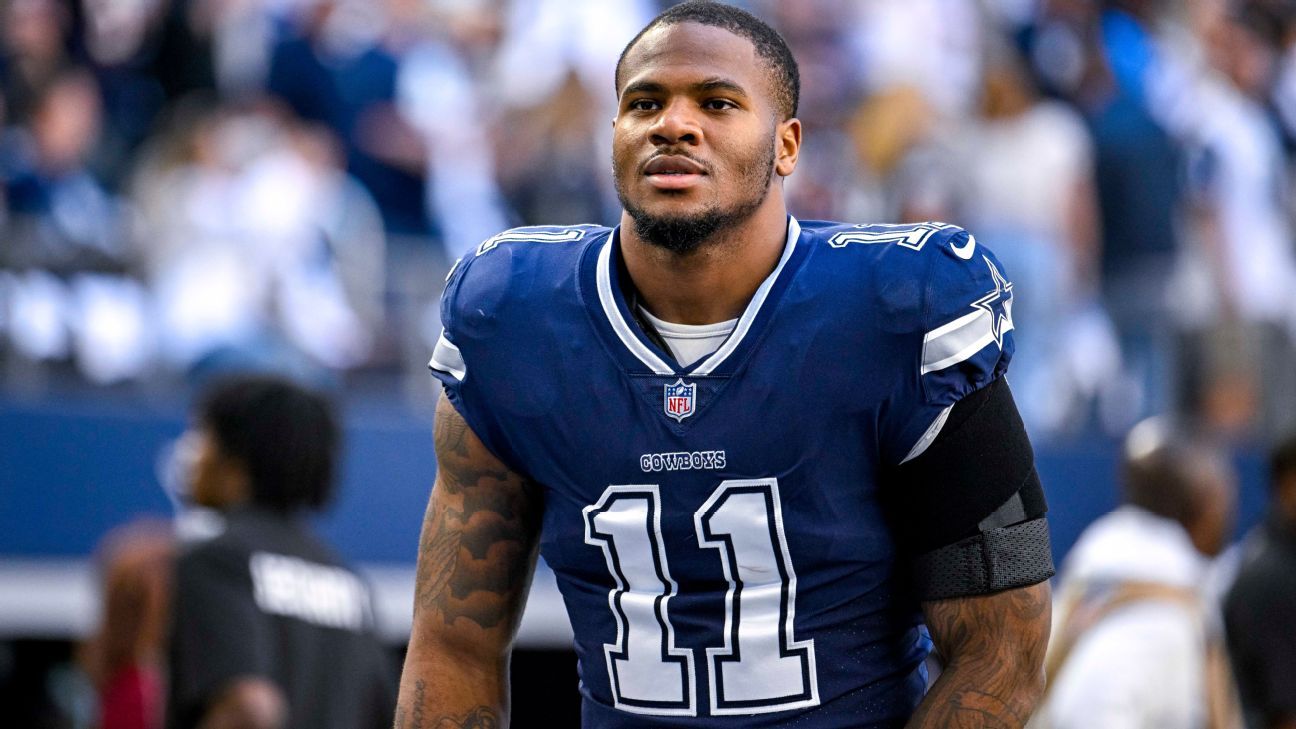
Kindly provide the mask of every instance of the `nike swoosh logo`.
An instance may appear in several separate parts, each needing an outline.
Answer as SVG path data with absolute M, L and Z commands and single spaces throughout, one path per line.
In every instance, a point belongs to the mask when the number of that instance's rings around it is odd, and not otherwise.
M 973 255 L 976 245 L 975 237 L 969 234 L 967 242 L 961 247 L 950 243 L 951 249 L 959 258 L 966 261 L 971 259 Z

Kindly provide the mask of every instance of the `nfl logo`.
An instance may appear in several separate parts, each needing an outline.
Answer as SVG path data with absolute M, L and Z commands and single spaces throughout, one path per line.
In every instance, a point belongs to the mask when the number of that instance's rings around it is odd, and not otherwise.
M 664 385 L 664 410 L 666 414 L 680 422 L 694 413 L 695 407 L 695 400 L 696 384 L 685 384 L 681 377 L 676 383 Z

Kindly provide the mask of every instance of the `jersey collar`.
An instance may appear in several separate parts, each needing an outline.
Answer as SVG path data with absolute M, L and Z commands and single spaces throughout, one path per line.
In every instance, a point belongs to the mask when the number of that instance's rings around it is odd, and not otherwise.
M 593 287 L 597 294 L 591 314 L 600 330 L 611 340 L 610 345 L 632 370 L 646 369 L 653 374 L 667 376 L 721 376 L 731 372 L 759 338 L 759 333 L 786 287 L 807 247 L 797 245 L 800 235 L 800 225 L 796 219 L 789 215 L 785 246 L 777 265 L 757 289 L 738 321 L 733 331 L 716 352 L 688 367 L 681 367 L 670 354 L 664 351 L 645 335 L 634 318 L 623 291 L 619 264 L 620 230 L 619 225 L 598 249 L 593 259 Z

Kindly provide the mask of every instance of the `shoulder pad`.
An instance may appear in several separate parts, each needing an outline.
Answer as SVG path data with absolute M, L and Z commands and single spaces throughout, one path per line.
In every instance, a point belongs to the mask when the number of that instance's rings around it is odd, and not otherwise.
M 535 226 L 511 229 L 485 240 L 475 249 L 456 261 L 447 277 L 441 308 L 443 325 L 452 332 L 460 323 L 460 312 L 494 312 L 505 299 L 514 300 L 535 293 L 525 286 L 518 286 L 519 280 L 558 280 L 575 272 L 575 260 L 585 248 L 585 244 L 610 232 L 609 228 L 592 225 L 572 226 Z
M 921 374 L 928 401 L 951 403 L 998 377 L 1005 371 L 1014 351 L 1012 308 L 1014 287 L 997 258 L 968 232 L 955 228 L 942 235 L 933 248 L 925 278 Z
M 961 227 L 937 222 L 908 225 L 869 225 L 820 227 L 816 232 L 831 249 L 859 249 L 868 260 L 874 281 L 872 303 L 884 328 L 894 334 L 921 336 L 922 348 L 919 371 L 926 400 L 948 404 L 987 383 L 1003 372 L 1012 353 L 1012 308 L 1013 286 L 995 255 Z
M 441 332 L 429 363 L 430 372 L 441 382 L 447 397 L 490 451 L 515 471 L 524 472 L 501 426 L 493 400 L 501 380 L 508 377 L 504 363 L 512 361 L 512 352 L 528 350 L 564 301 L 573 307 L 579 300 L 576 283 L 580 258 L 590 245 L 608 236 L 610 229 L 599 226 L 585 225 L 565 227 L 549 226 L 512 229 L 488 239 L 460 259 L 451 270 L 441 299 Z

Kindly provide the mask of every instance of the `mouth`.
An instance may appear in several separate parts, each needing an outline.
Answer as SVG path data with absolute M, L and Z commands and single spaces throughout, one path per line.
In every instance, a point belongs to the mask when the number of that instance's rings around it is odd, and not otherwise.
M 659 155 L 649 160 L 644 166 L 643 172 L 651 185 L 661 190 L 679 190 L 688 188 L 698 184 L 707 173 L 706 168 L 696 160 L 680 155 Z

